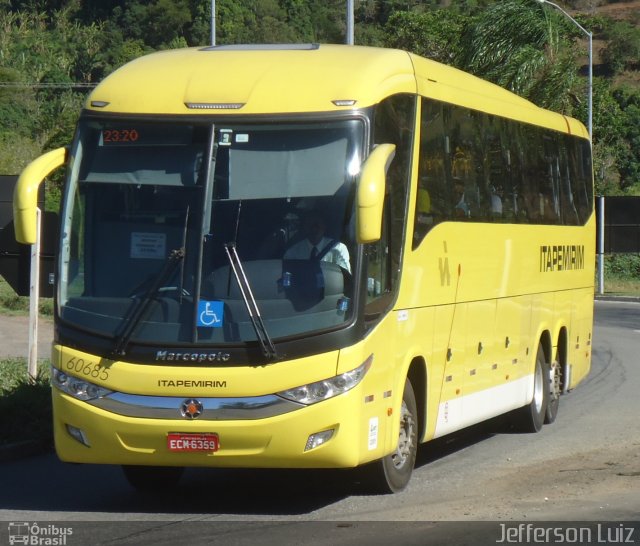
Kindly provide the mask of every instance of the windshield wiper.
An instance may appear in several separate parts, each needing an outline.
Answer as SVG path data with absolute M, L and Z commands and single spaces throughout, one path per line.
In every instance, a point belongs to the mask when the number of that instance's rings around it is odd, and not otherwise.
M 123 319 L 121 333 L 116 336 L 116 342 L 113 351 L 114 356 L 124 356 L 126 348 L 132 336 L 147 310 L 151 302 L 163 285 L 168 281 L 175 271 L 177 267 L 184 259 L 186 252 L 184 247 L 171 251 L 162 269 L 155 278 L 153 283 L 136 305 L 132 306 Z
M 226 243 L 224 247 L 238 285 L 252 324 L 264 355 L 268 360 L 275 360 L 279 358 L 275 347 L 267 331 L 256 301 L 251 290 L 250 284 L 236 250 L 235 243 Z

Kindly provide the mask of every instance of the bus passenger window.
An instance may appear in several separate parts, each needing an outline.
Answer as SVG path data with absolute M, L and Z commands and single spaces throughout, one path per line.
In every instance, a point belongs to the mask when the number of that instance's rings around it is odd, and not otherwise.
M 438 223 L 448 218 L 451 214 L 449 207 L 451 189 L 448 184 L 447 163 L 448 138 L 444 132 L 445 114 L 442 104 L 433 100 L 422 99 L 421 135 L 420 140 L 420 154 L 418 166 L 419 176 L 413 233 L 413 249 L 417 247 L 431 228 Z

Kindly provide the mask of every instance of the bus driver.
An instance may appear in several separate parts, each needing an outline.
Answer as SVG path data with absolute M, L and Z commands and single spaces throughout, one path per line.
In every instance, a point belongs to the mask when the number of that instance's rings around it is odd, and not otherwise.
M 303 227 L 305 235 L 304 239 L 294 244 L 285 251 L 284 259 L 307 259 L 332 262 L 351 273 L 349 254 L 347 247 L 339 241 L 325 236 L 326 224 L 322 214 L 316 210 L 312 210 L 306 215 Z

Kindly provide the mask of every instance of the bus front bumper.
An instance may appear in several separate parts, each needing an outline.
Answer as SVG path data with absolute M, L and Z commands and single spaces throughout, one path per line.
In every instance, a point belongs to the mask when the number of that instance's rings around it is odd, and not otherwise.
M 128 465 L 278 468 L 350 468 L 385 455 L 383 438 L 384 420 L 376 415 L 375 404 L 365 406 L 360 386 L 348 392 L 327 400 L 278 415 L 254 419 L 215 420 L 198 418 L 189 420 L 180 417 L 176 409 L 177 418 L 144 418 L 114 413 L 69 396 L 54 387 L 52 393 L 54 416 L 54 434 L 56 451 L 60 459 L 66 462 Z M 188 435 L 201 434 L 216 435 L 219 441 L 218 451 L 173 451 L 169 449 L 169 434 Z M 310 438 L 319 433 L 323 438 L 319 445 L 309 449 Z

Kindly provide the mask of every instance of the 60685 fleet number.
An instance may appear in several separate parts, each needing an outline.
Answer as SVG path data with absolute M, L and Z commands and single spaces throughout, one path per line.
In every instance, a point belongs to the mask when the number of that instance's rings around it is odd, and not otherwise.
M 94 379 L 107 380 L 109 376 L 108 370 L 100 364 L 95 362 L 85 360 L 81 358 L 71 357 L 66 363 L 66 369 L 68 370 Z

